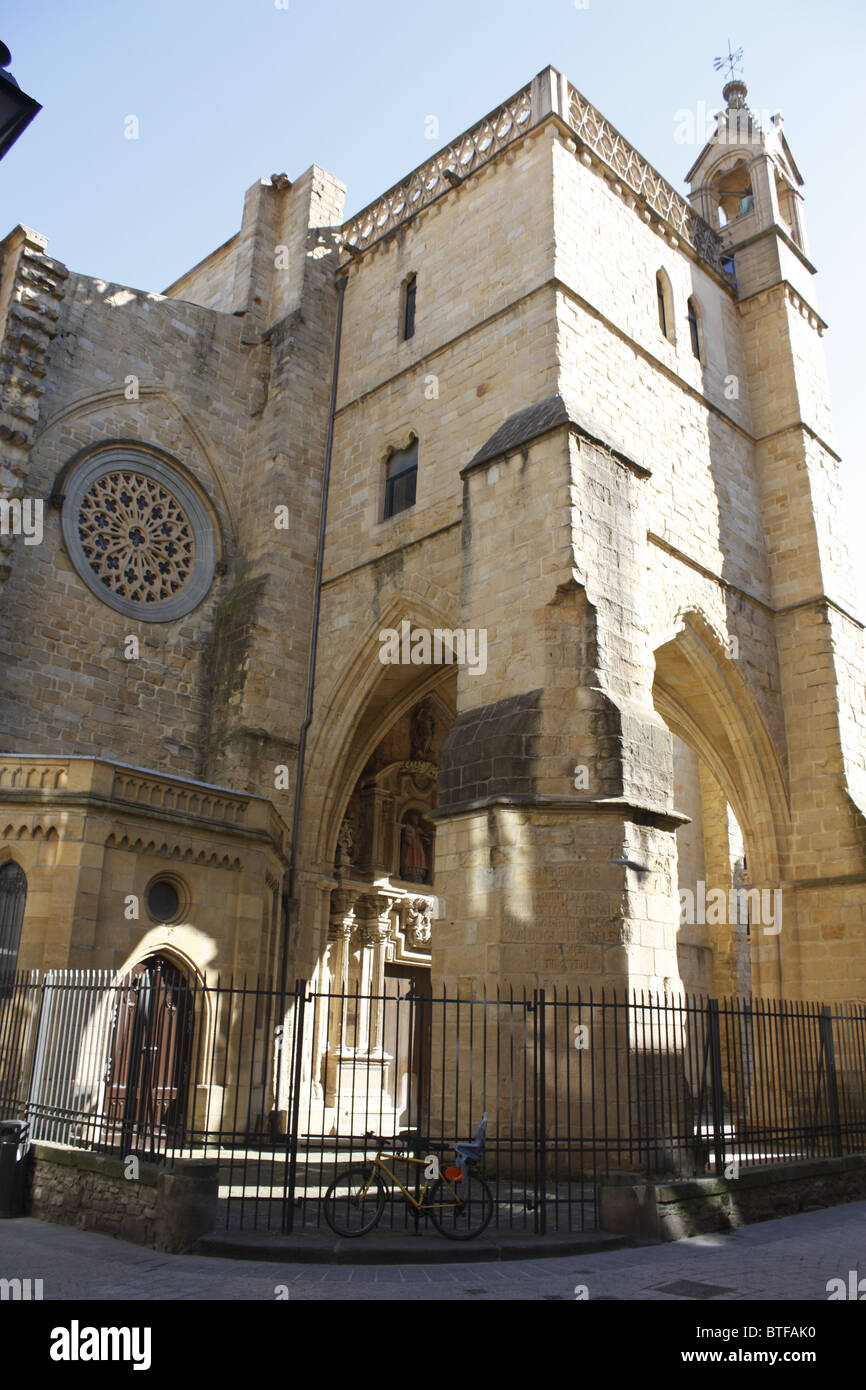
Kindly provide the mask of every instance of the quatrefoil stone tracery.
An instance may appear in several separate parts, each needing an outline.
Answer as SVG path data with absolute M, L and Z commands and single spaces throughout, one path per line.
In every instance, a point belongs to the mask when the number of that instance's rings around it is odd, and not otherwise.
M 95 479 L 80 502 L 77 526 L 83 554 L 97 578 L 108 590 L 134 603 L 150 604 L 165 601 L 180 593 L 191 574 L 195 558 L 195 542 L 192 527 L 179 501 L 155 479 L 129 470 L 117 471 Z

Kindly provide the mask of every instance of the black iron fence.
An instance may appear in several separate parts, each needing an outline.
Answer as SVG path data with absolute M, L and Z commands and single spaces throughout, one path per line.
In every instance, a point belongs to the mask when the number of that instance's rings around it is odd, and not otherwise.
M 470 1139 L 483 1113 L 489 1115 L 484 1173 L 496 1196 L 495 1225 L 538 1232 L 594 1228 L 598 1180 L 613 1171 L 696 1177 L 789 1160 L 866 1151 L 866 1006 L 735 1000 L 637 994 L 505 991 L 462 997 L 386 976 L 379 992 L 335 992 L 298 984 L 288 998 L 247 979 L 198 985 L 162 962 L 121 978 L 106 971 L 65 971 L 15 976 L 0 991 L 0 1118 L 27 1118 L 33 1138 L 172 1165 L 176 1156 L 218 1158 L 221 1222 L 231 1229 L 286 1231 L 322 1226 L 322 1196 L 338 1170 L 380 1149 L 447 1166 L 457 1141 Z M 395 1187 L 386 1217 L 393 1228 L 414 1229 L 417 1217 Z M 422 1168 L 393 1161 L 390 1168 L 410 1188 L 422 1180 Z

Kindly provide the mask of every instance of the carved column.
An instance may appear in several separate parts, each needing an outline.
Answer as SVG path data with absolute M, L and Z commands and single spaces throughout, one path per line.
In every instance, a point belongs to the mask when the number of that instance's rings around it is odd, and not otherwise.
M 337 1054 L 346 1044 L 352 1023 L 349 1017 L 349 993 L 350 945 L 353 932 L 357 926 L 355 908 L 359 895 L 358 891 L 341 889 L 332 892 L 328 939 L 328 964 L 331 996 L 326 1024 L 327 1038 L 327 1047 L 329 1054 Z
M 392 933 L 391 913 L 395 899 L 388 895 L 367 898 L 369 913 L 363 929 L 364 955 L 364 974 L 362 987 L 365 993 L 368 1012 L 366 1045 L 370 1053 L 382 1051 L 383 1021 L 384 972 L 387 942 L 391 939 Z

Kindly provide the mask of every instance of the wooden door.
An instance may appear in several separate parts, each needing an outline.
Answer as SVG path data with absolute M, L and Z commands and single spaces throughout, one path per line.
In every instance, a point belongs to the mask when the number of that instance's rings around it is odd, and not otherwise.
M 106 1105 L 109 1127 L 109 1142 L 126 1152 L 157 1153 L 182 1139 L 187 1098 L 191 1082 L 190 1072 L 194 1015 L 191 991 L 179 969 L 161 956 L 140 963 L 118 992 Z

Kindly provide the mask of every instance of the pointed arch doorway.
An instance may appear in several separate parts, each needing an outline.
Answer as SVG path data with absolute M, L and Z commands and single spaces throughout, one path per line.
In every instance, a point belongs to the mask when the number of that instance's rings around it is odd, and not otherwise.
M 189 982 L 177 963 L 162 955 L 153 955 L 134 966 L 119 988 L 115 1007 L 106 1099 L 109 1143 L 123 1152 L 145 1156 L 163 1154 L 169 1146 L 182 1142 L 186 1126 L 188 1100 L 193 1080 L 191 1073 L 195 1019 L 194 996 Z

